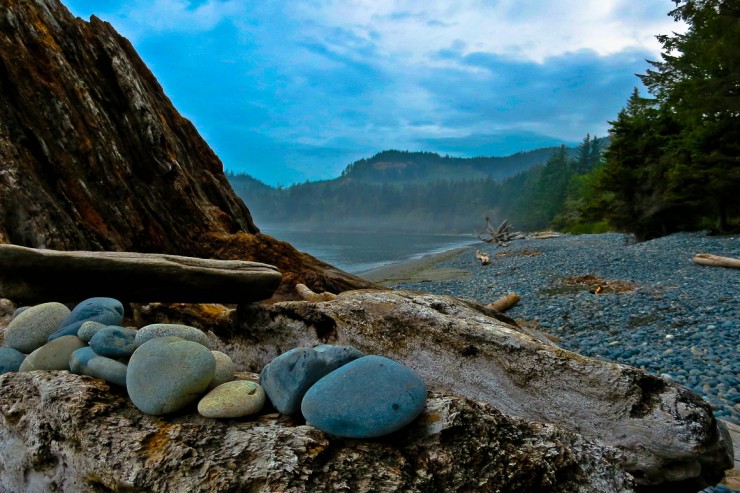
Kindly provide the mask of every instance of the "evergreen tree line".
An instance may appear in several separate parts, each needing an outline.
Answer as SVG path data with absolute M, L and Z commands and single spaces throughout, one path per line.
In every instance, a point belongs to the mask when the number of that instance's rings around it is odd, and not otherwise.
M 559 226 L 577 228 L 595 221 L 606 221 L 612 229 L 631 232 L 641 239 L 647 239 L 683 230 L 714 229 L 723 232 L 737 229 L 740 224 L 740 56 L 740 0 L 683 0 L 670 14 L 677 20 L 685 21 L 690 26 L 686 33 L 657 37 L 663 46 L 662 61 L 651 62 L 652 68 L 639 77 L 653 97 L 644 99 L 635 88 L 625 107 L 611 124 L 611 144 L 605 155 L 604 164 L 583 180 L 581 194 L 571 206 L 571 213 Z

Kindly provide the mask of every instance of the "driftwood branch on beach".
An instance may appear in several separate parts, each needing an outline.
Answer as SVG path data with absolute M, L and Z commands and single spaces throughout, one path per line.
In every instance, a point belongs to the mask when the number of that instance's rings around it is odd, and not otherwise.
M 693 262 L 700 265 L 704 265 L 718 267 L 733 268 L 740 269 L 740 259 L 720 256 L 703 253 L 698 253 L 693 258 Z
M 488 254 L 483 252 L 480 252 L 480 250 L 476 250 L 475 255 L 476 259 L 480 260 L 483 266 L 491 264 L 490 263 L 490 258 Z
M 486 220 L 485 231 L 476 233 L 476 236 L 482 241 L 489 243 L 495 243 L 499 247 L 504 247 L 508 246 L 509 242 L 516 239 L 521 239 L 525 237 L 522 234 L 517 232 L 511 231 L 512 225 L 508 223 L 508 220 L 504 220 L 498 227 L 494 227 L 489 217 L 487 215 L 484 220 Z
M 514 292 L 510 292 L 497 300 L 487 305 L 486 304 L 487 308 L 490 308 L 499 312 L 504 312 L 506 311 L 518 303 L 521 299 L 519 295 Z

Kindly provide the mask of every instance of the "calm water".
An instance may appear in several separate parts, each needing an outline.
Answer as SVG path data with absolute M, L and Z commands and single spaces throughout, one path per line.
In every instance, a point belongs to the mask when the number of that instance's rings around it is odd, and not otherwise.
M 336 232 L 312 232 L 263 227 L 262 232 L 283 241 L 287 241 L 300 250 L 310 254 L 343 270 L 355 274 L 390 264 L 418 258 L 423 256 L 474 244 L 477 240 L 471 235 L 435 235 L 388 233 Z

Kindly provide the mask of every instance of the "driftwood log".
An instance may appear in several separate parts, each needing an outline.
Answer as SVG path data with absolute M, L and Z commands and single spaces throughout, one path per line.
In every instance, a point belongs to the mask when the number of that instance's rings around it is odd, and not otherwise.
M 491 309 L 495 310 L 499 312 L 504 312 L 506 311 L 518 303 L 521 299 L 519 295 L 514 292 L 510 292 L 497 300 L 485 306 Z
M 483 252 L 480 252 L 480 250 L 476 250 L 475 255 L 476 259 L 480 260 L 482 266 L 489 265 L 490 263 L 490 258 L 488 254 Z
M 697 264 L 719 267 L 733 268 L 740 269 L 740 259 L 736 258 L 726 257 L 702 253 L 694 255 L 693 262 Z
M 313 291 L 304 284 L 300 283 L 295 286 L 296 291 L 301 299 L 304 301 L 316 302 L 331 301 L 337 298 L 337 295 L 329 292 L 317 293 Z
M 273 492 L 340 491 L 365 492 L 486 491 L 570 493 L 626 493 L 635 491 L 631 479 L 619 467 L 620 454 L 551 425 L 532 423 L 500 413 L 492 406 L 445 394 L 431 392 L 424 413 L 408 427 L 380 440 L 337 439 L 291 418 L 274 414 L 231 420 L 206 419 L 192 412 L 168 417 L 147 416 L 138 411 L 125 396 L 112 390 L 101 380 L 60 372 L 7 373 L 0 378 L 0 492 L 76 492 L 125 491 L 175 493 L 199 493 L 223 491 Z
M 401 362 L 421 375 L 430 388 L 485 402 L 506 414 L 520 417 L 531 422 L 550 423 L 604 445 L 617 448 L 625 455 L 621 466 L 646 487 L 667 487 L 664 491 L 692 493 L 721 480 L 724 470 L 732 467 L 731 445 L 725 428 L 718 425 L 708 404 L 697 394 L 676 384 L 628 366 L 588 358 L 559 348 L 540 333 L 499 321 L 510 319 L 481 305 L 445 296 L 399 291 L 378 291 L 365 290 L 341 293 L 331 303 L 281 302 L 245 314 L 251 315 L 241 320 L 236 318 L 226 327 L 213 329 L 221 342 L 214 340 L 212 346 L 232 356 L 238 367 L 257 371 L 279 354 L 294 347 L 325 343 L 353 345 L 367 354 L 379 354 Z
M 505 219 L 498 227 L 494 227 L 489 217 L 485 216 L 485 221 L 486 219 L 485 231 L 476 233 L 476 236 L 481 240 L 487 243 L 495 243 L 499 247 L 504 247 L 508 246 L 510 241 L 525 238 L 521 233 L 511 231 L 512 225 Z
M 242 261 L 204 259 L 172 255 L 119 252 L 60 251 L 35 249 L 2 243 L 0 247 L 0 296 L 18 302 L 66 301 L 77 302 L 93 296 L 109 296 L 125 302 L 197 302 L 240 303 L 267 299 L 276 291 L 282 277 L 275 267 L 266 264 Z

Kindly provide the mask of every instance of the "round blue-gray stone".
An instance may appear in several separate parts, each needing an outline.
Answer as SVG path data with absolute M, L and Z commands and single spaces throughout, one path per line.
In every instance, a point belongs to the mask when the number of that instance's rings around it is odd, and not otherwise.
M 57 330 L 60 325 L 70 314 L 69 310 L 63 303 L 51 302 L 37 305 L 29 308 L 15 316 L 7 326 L 4 337 L 4 344 L 24 353 L 30 353 L 47 343 L 49 336 Z
M 426 404 L 426 387 L 423 381 L 415 372 L 398 362 L 379 356 L 365 356 L 343 366 L 321 379 L 307 391 L 301 405 L 301 410 L 308 424 L 332 435 L 350 438 L 371 438 L 386 435 L 402 428 L 414 420 L 423 410 Z
M 180 324 L 151 324 L 143 327 L 137 331 L 136 338 L 137 345 L 141 345 L 148 341 L 158 337 L 173 336 L 200 344 L 207 347 L 209 342 L 206 334 L 202 331 L 194 327 Z
M 171 336 L 156 338 L 146 342 L 137 348 L 130 359 L 126 378 L 126 385 L 129 396 L 136 407 L 146 414 L 161 415 L 175 412 L 198 400 L 207 388 L 214 376 L 216 363 L 211 351 L 203 345 L 176 337 Z
M 87 321 L 82 323 L 78 331 L 78 337 L 84 341 L 89 343 L 89 342 L 95 334 L 98 331 L 107 325 L 97 322 L 91 321 Z
M 25 355 L 16 349 L 8 347 L 0 347 L 0 374 L 11 372 L 17 372 L 25 358 Z
M 94 297 L 83 301 L 77 305 L 54 333 L 49 336 L 48 341 L 67 335 L 78 335 L 78 331 L 81 325 L 87 321 L 93 321 L 101 323 L 105 325 L 121 325 L 124 315 L 124 308 L 121 302 L 113 298 L 101 297 Z
M 296 413 L 300 410 L 301 401 L 307 390 L 320 379 L 334 370 L 352 360 L 362 356 L 360 352 L 354 348 L 347 346 L 337 346 L 323 345 L 315 348 L 303 347 L 295 348 L 284 353 L 274 359 L 261 370 L 259 382 L 273 405 L 280 413 L 288 415 Z
M 129 328 L 114 326 L 108 326 L 98 330 L 89 341 L 90 346 L 94 352 L 101 356 L 112 358 L 118 358 L 131 356 L 135 350 L 137 346 L 135 339 L 137 331 Z
M 90 376 L 102 379 L 108 382 L 124 387 L 126 386 L 126 382 L 127 366 L 121 362 L 96 354 L 91 347 L 83 347 L 73 352 L 69 359 L 69 367 L 72 373 Z

